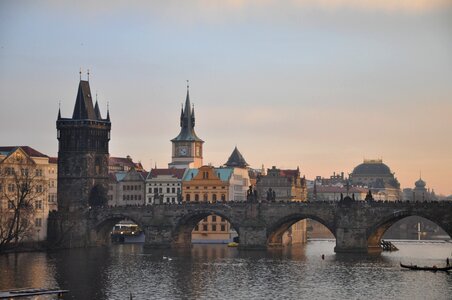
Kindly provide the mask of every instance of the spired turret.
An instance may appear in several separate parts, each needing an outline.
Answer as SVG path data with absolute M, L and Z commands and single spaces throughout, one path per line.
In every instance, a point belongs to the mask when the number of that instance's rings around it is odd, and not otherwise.
M 107 200 L 108 180 L 108 164 L 111 123 L 109 119 L 109 114 L 107 110 L 107 119 L 102 119 L 97 100 L 94 108 L 89 82 L 80 80 L 72 118 L 62 118 L 59 110 L 57 122 L 56 120 L 57 136 L 59 142 L 58 161 L 58 209 L 64 211 L 72 211 L 105 204 Z
M 194 107 L 191 106 L 188 85 L 187 90 L 185 105 L 181 110 L 180 119 L 180 125 L 181 129 L 179 135 L 170 141 L 173 143 L 172 152 L 172 161 L 168 166 L 171 168 L 198 168 L 202 166 L 202 149 L 204 141 L 197 136 L 194 129 L 195 125 L 195 112 Z

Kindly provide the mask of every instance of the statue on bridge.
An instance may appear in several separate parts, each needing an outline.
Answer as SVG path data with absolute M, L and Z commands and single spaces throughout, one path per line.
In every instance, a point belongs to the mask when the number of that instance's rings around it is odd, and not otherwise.
M 255 188 L 254 190 L 252 185 L 250 185 L 248 190 L 247 191 L 247 201 L 250 202 L 258 202 L 258 196 L 257 191 Z
M 269 188 L 267 192 L 267 201 L 271 202 L 275 202 L 276 198 L 276 194 L 274 190 L 271 188 Z
M 374 201 L 374 199 L 371 191 L 370 188 L 367 194 L 366 193 L 365 201 L 370 202 Z

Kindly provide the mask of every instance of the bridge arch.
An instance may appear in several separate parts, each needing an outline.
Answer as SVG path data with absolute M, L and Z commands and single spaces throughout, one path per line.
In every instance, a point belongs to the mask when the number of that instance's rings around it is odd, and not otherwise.
M 271 247 L 272 246 L 281 246 L 283 238 L 284 233 L 293 225 L 299 221 L 304 220 L 310 219 L 314 220 L 318 222 L 327 228 L 333 235 L 336 239 L 336 233 L 334 227 L 334 225 L 313 214 L 305 214 L 295 213 L 286 216 L 278 220 L 272 224 L 267 228 L 267 245 Z
M 239 227 L 238 222 L 235 221 L 230 214 L 220 209 L 210 208 L 206 208 L 196 211 L 190 212 L 179 219 L 175 226 L 173 230 L 172 239 L 172 246 L 177 247 L 191 247 L 192 243 L 192 232 L 196 225 L 197 225 L 205 218 L 212 215 L 218 216 L 224 218 L 232 226 L 230 227 L 239 232 Z
M 443 220 L 439 219 L 434 215 L 424 211 L 401 210 L 393 213 L 389 215 L 386 215 L 368 228 L 366 233 L 367 235 L 367 242 L 369 248 L 380 248 L 380 243 L 383 236 L 386 231 L 393 225 L 397 222 L 408 217 L 415 216 L 423 218 L 430 221 L 434 223 L 440 227 L 452 238 L 452 228 L 450 228 L 450 224 L 446 224 Z
M 141 229 L 145 228 L 142 223 L 140 219 L 136 218 L 132 215 L 124 213 L 113 213 L 111 214 L 107 214 L 100 217 L 92 227 L 91 234 L 91 241 L 97 244 L 104 244 L 102 245 L 110 244 L 110 234 L 114 226 L 121 221 L 125 220 L 129 220 L 133 222 L 138 225 Z

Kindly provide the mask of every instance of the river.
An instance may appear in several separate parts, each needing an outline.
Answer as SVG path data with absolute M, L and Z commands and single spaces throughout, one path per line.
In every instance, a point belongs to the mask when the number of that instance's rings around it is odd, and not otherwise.
M 131 293 L 134 299 L 344 299 L 452 299 L 452 273 L 402 270 L 398 262 L 411 263 L 421 265 L 444 265 L 446 257 L 451 256 L 452 243 L 401 241 L 395 243 L 400 251 L 375 255 L 334 254 L 334 240 L 309 241 L 304 246 L 263 251 L 241 251 L 221 245 L 197 245 L 187 250 L 146 250 L 139 244 L 115 245 L 97 248 L 64 250 L 45 253 L 25 253 L 0 255 L 0 290 L 27 287 L 56 287 L 71 290 L 63 299 L 129 299 Z M 32 299 L 53 299 L 47 296 Z M 325 259 L 320 258 L 324 253 Z

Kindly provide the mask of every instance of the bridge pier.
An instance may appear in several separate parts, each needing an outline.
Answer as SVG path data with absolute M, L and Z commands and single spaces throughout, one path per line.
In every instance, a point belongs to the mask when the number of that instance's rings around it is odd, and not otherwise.
M 168 226 L 147 226 L 144 228 L 145 236 L 145 242 L 144 247 L 149 248 L 168 248 L 172 247 L 172 228 Z
M 366 235 L 366 228 L 336 228 L 336 245 L 334 249 L 335 253 L 368 253 L 368 245 Z
M 244 250 L 263 250 L 267 249 L 267 229 L 263 226 L 241 226 L 239 229 L 239 249 Z

